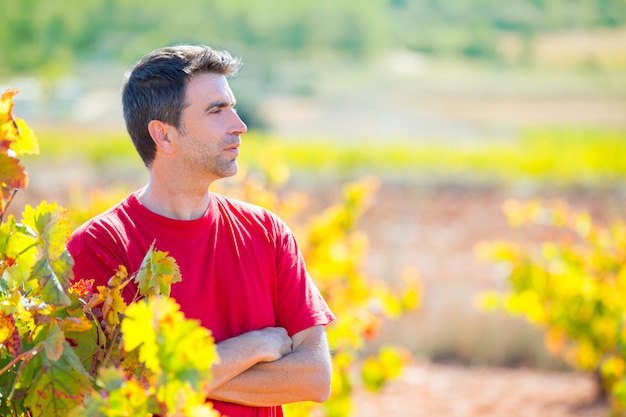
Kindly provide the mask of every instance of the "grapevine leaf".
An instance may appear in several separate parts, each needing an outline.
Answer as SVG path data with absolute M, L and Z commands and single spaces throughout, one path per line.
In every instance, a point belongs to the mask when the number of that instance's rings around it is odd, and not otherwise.
M 93 366 L 94 355 L 97 354 L 100 347 L 98 344 L 98 328 L 94 326 L 85 318 L 81 316 L 81 325 L 77 328 L 70 324 L 70 330 L 65 330 L 65 335 L 68 342 L 72 347 L 85 369 L 89 369 Z M 65 322 L 69 319 L 66 319 L 62 325 L 62 327 L 66 325 Z M 87 325 L 90 328 L 86 329 Z
M 18 129 L 16 124 L 13 119 L 12 112 L 14 104 L 13 101 L 13 96 L 18 92 L 15 90 L 6 90 L 0 98 L 0 148 L 5 154 L 11 144 L 16 138 L 18 135 Z
M 4 311 L 0 311 L 0 344 L 6 348 L 8 354 L 13 358 L 15 358 L 22 353 L 22 344 L 18 329 L 15 322 L 13 315 L 7 315 Z
M 0 98 L 0 123 L 3 123 L 7 121 L 9 116 L 11 115 L 13 107 L 13 96 L 17 94 L 17 90 L 12 90 L 8 89 L 10 90 L 5 90 Z
M 71 233 L 71 228 L 69 220 L 66 214 L 66 210 L 56 203 L 49 203 L 43 200 L 35 209 L 29 205 L 26 206 L 23 215 L 23 223 L 37 232 L 43 247 L 43 256 L 51 260 L 55 260 L 59 258 L 65 250 L 66 244 Z
M 99 417 L 128 415 L 139 416 L 152 415 L 149 411 L 157 411 L 158 407 L 144 387 L 135 380 L 126 378 L 122 370 L 112 367 L 108 367 L 99 371 L 97 382 L 98 386 L 103 390 L 99 392 L 94 392 L 84 401 L 83 405 L 73 411 L 69 417 L 81 417 L 86 416 Z M 104 391 L 107 395 L 102 395 Z
M 128 352 L 133 350 L 139 347 L 139 360 L 145 364 L 147 368 L 156 373 L 160 372 L 160 366 L 157 355 L 158 348 L 157 343 L 157 329 L 155 329 L 155 312 L 145 302 L 133 303 L 127 308 L 125 316 L 121 324 L 121 328 L 124 340 L 124 349 Z M 161 310 L 162 315 L 167 313 Z
M 173 413 L 183 407 L 185 401 L 192 401 L 195 397 L 194 390 L 199 391 L 210 379 L 212 365 L 217 358 L 213 340 L 209 330 L 201 326 L 198 321 L 186 319 L 176 303 L 172 299 L 165 297 L 154 297 L 145 302 L 131 304 L 128 308 L 121 326 L 126 351 L 139 350 L 139 360 L 143 362 L 147 368 L 154 372 L 159 382 L 157 389 L 157 398 L 159 402 L 165 403 L 169 411 Z
M 12 315 L 5 314 L 5 311 L 0 311 L 0 344 L 4 344 L 14 332 L 16 328 L 14 319 Z
M 121 353 L 119 360 L 115 363 L 120 363 L 120 368 L 124 371 L 126 376 L 134 379 L 144 386 L 154 386 L 156 381 L 155 374 L 144 366 L 144 365 L 139 358 L 139 348 L 128 352 L 124 351 L 119 353 Z
M 2 197 L 0 200 L 0 215 L 4 214 L 10 202 L 15 189 L 24 188 L 28 187 L 28 175 L 24 168 L 17 159 L 11 157 L 4 153 L 0 153 L 0 182 Z
M 49 304 L 59 306 L 69 306 L 71 303 L 62 286 L 49 261 L 42 257 L 35 265 L 32 272 L 32 277 L 36 279 L 41 289 L 42 300 Z
M 19 136 L 11 144 L 10 149 L 15 152 L 16 156 L 22 156 L 28 154 L 39 154 L 39 147 L 38 140 L 32 129 L 21 119 L 15 117 L 15 123 L 17 126 L 19 132 Z
M 56 361 L 59 359 L 63 352 L 64 335 L 57 323 L 53 322 L 50 327 L 42 344 L 47 357 L 51 361 Z
M 83 297 L 93 292 L 94 279 L 80 279 L 73 282 L 68 290 L 71 294 L 75 294 L 80 297 Z
M 112 288 L 101 286 L 97 286 L 98 290 L 103 301 L 102 312 L 108 325 L 112 327 L 120 323 L 119 315 L 125 312 L 127 306 L 121 294 L 121 289 L 119 286 Z
M 86 316 L 82 315 L 77 317 L 68 317 L 62 320 L 60 324 L 61 328 L 64 332 L 76 332 L 80 333 L 89 331 L 93 327 L 92 323 L 88 320 Z
M 178 266 L 173 258 L 169 257 L 167 252 L 158 251 L 154 249 L 154 244 L 151 246 L 143 260 L 139 270 L 134 280 L 138 285 L 140 294 L 146 297 L 161 294 L 169 297 L 171 290 L 171 285 L 182 280 Z
M 58 360 L 52 361 L 46 355 L 42 355 L 42 367 L 33 380 L 25 400 L 25 405 L 31 409 L 33 417 L 57 417 L 69 415 L 70 411 L 82 402 L 84 396 L 93 390 L 91 380 L 73 351 L 66 342 L 63 342 L 63 350 Z
M 125 382 L 124 375 L 122 371 L 116 368 L 109 367 L 101 370 L 99 373 L 97 380 L 97 384 L 101 387 L 108 391 L 113 391 L 122 388 Z
M 19 160 L 4 153 L 0 153 L 0 182 L 3 187 L 11 191 L 16 188 L 26 188 L 28 184 L 28 176 L 23 166 L 19 162 Z
M 68 290 L 71 284 L 71 281 L 73 277 L 72 266 L 73 268 L 73 259 L 67 250 L 64 250 L 61 254 L 57 259 L 51 260 L 51 266 L 60 282 L 61 286 L 64 290 Z
M 0 225 L 0 254 L 4 261 L 2 266 L 3 272 L 3 285 L 7 288 L 15 288 L 19 286 L 26 290 L 33 285 L 27 282 L 30 276 L 31 271 L 39 256 L 39 252 L 36 247 L 37 239 L 31 235 L 29 229 L 15 222 L 14 216 L 10 215 L 6 222 Z
M 86 416 L 95 417 L 107 417 L 111 415 L 107 411 L 107 406 L 106 402 L 102 396 L 98 392 L 94 391 L 87 395 L 82 404 L 73 409 L 71 413 L 66 417 L 82 417 Z

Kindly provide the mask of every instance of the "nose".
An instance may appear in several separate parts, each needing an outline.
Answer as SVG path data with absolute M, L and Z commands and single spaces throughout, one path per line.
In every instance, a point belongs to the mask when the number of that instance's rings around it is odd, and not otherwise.
M 240 116 L 236 113 L 234 113 L 236 119 L 235 122 L 235 126 L 232 130 L 234 134 L 241 135 L 247 132 L 248 129 L 246 124 L 243 121 Z

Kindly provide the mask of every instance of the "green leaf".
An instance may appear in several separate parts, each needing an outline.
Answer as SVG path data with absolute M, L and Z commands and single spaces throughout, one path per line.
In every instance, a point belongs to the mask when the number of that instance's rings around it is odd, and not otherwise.
M 71 228 L 69 219 L 66 214 L 66 210 L 56 203 L 48 203 L 44 200 L 36 208 L 26 205 L 23 215 L 23 223 L 38 232 L 43 251 L 43 256 L 51 260 L 56 260 L 64 253 L 67 242 L 71 233 Z
M 35 265 L 32 272 L 32 277 L 37 280 L 41 289 L 42 300 L 49 304 L 57 306 L 68 306 L 72 303 L 66 294 L 64 289 L 53 269 L 49 261 L 42 257 Z
M 92 391 L 92 383 L 91 379 L 82 366 L 79 360 L 67 343 L 63 341 L 63 351 L 58 360 L 53 361 L 42 354 L 42 366 L 39 373 L 34 378 L 28 390 L 28 394 L 25 400 L 25 405 L 30 408 L 34 417 L 66 417 L 72 409 L 81 404 L 85 395 Z
M 113 391 L 122 388 L 125 382 L 124 374 L 121 370 L 114 368 L 109 367 L 101 370 L 98 376 L 97 380 L 97 384 L 101 387 L 108 391 Z
M 182 280 L 178 266 L 173 258 L 168 256 L 167 252 L 158 251 L 154 249 L 154 242 L 143 259 L 141 266 L 135 277 L 135 281 L 138 285 L 140 294 L 146 297 L 157 295 L 169 296 L 171 291 L 171 285 Z
M 51 361 L 57 361 L 61 356 L 63 352 L 65 339 L 64 334 L 56 322 L 53 322 L 50 326 L 46 337 L 42 344 L 44 348 L 47 358 Z
M 74 310 L 72 309 L 66 309 L 70 315 L 62 322 L 61 326 L 64 331 L 66 339 L 83 365 L 85 369 L 90 370 L 93 364 L 94 356 L 97 354 L 100 347 L 99 342 L 103 343 L 106 338 L 102 330 L 85 316 L 81 309 Z
M 72 269 L 73 265 L 73 259 L 67 250 L 64 250 L 61 254 L 57 259 L 51 260 L 51 265 L 63 289 L 66 290 L 69 288 L 73 275 Z

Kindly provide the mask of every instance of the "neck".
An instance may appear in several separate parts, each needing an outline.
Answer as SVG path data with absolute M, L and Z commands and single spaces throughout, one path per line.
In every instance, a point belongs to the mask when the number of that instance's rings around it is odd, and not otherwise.
M 210 194 L 208 188 L 208 184 L 204 186 L 191 183 L 180 184 L 176 184 L 172 182 L 158 181 L 151 177 L 149 183 L 139 192 L 138 197 L 139 201 L 149 210 L 166 217 L 179 220 L 192 220 L 197 219 L 203 216 L 207 210 L 210 199 Z

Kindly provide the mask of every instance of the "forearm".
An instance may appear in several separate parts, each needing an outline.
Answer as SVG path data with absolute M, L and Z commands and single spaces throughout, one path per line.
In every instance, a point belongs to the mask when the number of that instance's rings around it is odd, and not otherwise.
M 331 362 L 323 326 L 317 326 L 294 335 L 294 351 L 274 361 L 257 364 L 220 385 L 214 383 L 208 393 L 210 399 L 255 406 L 270 406 L 299 401 L 315 401 L 320 402 L 326 400 L 330 393 Z
M 217 351 L 219 359 L 212 369 L 212 378 L 211 383 L 208 389 L 210 391 L 224 384 L 247 370 L 258 363 L 275 361 L 286 354 L 291 352 L 292 341 L 285 330 L 280 328 L 268 328 L 257 331 L 253 331 L 221 342 L 217 345 Z
M 326 400 L 329 394 L 331 368 L 328 360 L 319 358 L 315 359 L 301 352 L 294 352 L 274 362 L 257 364 L 213 390 L 209 394 L 209 398 L 224 401 L 254 406 L 271 406 L 300 401 L 315 401 L 320 402 Z

